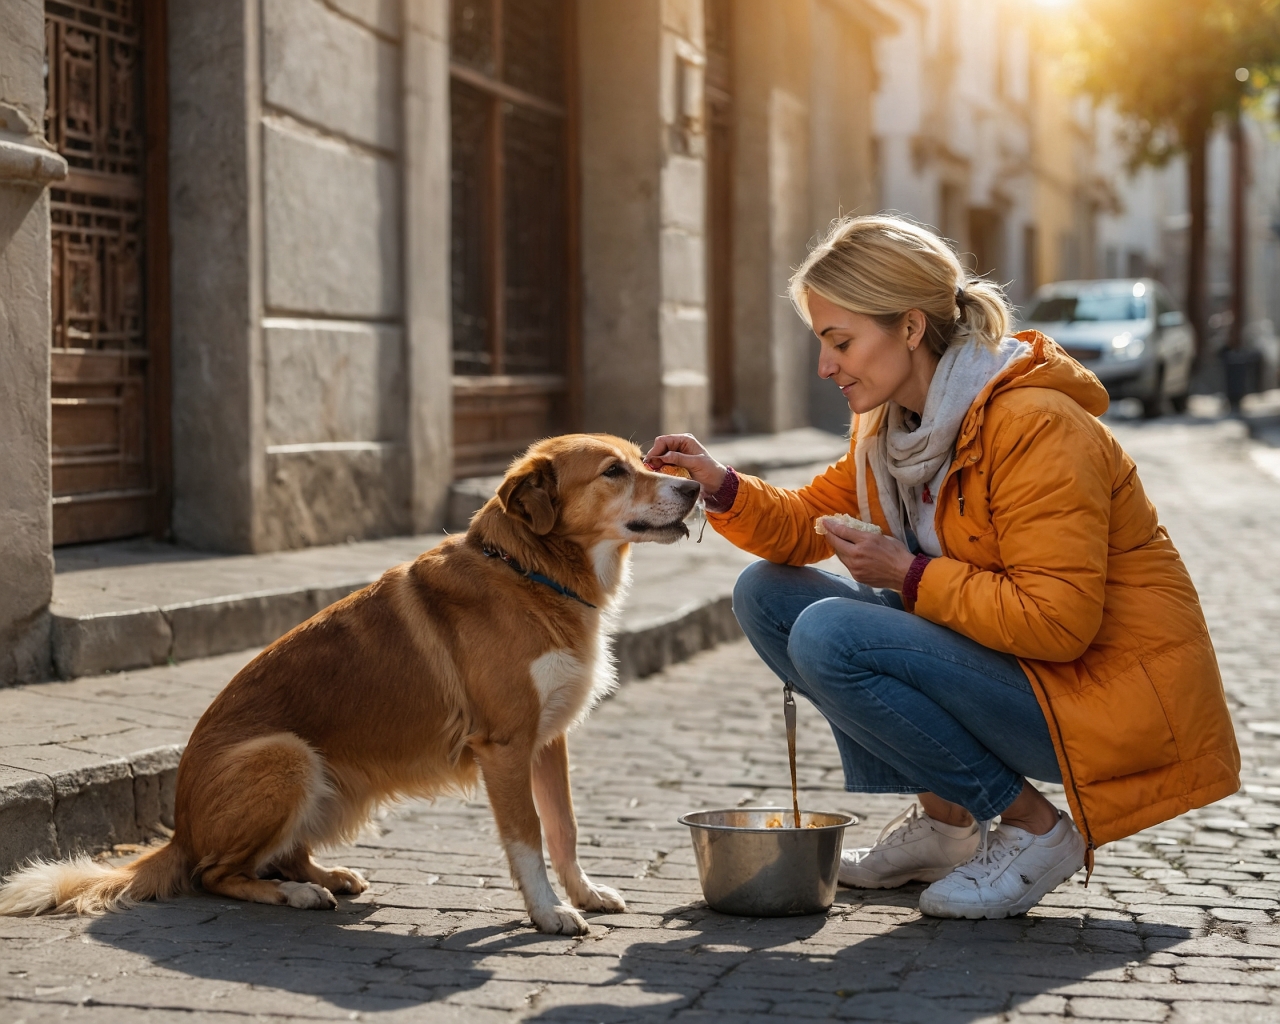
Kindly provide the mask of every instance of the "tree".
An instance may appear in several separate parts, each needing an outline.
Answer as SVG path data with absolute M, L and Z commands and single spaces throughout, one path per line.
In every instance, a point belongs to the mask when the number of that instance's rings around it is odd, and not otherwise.
M 1127 120 L 1126 138 L 1131 165 L 1162 164 L 1178 153 L 1186 153 L 1189 218 L 1186 309 L 1203 352 L 1207 315 L 1205 299 L 1207 142 L 1217 118 L 1237 116 L 1248 95 L 1264 92 L 1280 71 L 1280 0 L 1079 0 L 1073 17 L 1069 61 L 1078 85 L 1098 102 L 1109 102 Z M 1249 73 L 1237 77 L 1241 67 Z

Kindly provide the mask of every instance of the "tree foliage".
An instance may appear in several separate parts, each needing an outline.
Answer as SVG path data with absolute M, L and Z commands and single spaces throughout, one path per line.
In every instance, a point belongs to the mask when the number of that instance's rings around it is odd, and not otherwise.
M 1280 0 L 1077 0 L 1068 59 L 1078 85 L 1096 100 L 1112 104 L 1128 121 L 1127 141 L 1133 163 L 1162 163 L 1187 146 L 1197 144 L 1219 114 L 1235 114 L 1246 95 L 1262 95 L 1280 76 Z M 1248 69 L 1251 78 L 1243 83 L 1235 77 L 1238 68 Z

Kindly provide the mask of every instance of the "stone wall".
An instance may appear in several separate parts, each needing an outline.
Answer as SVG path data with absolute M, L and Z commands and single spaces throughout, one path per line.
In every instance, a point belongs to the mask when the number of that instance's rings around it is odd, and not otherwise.
M 0 567 L 0 685 L 45 677 L 49 657 L 47 605 L 52 594 L 50 440 L 50 239 L 47 183 L 66 175 L 66 163 L 45 145 L 41 128 L 45 103 L 41 63 L 44 47 L 44 15 L 41 0 L 0 0 L 0 145 L 0 337 Z

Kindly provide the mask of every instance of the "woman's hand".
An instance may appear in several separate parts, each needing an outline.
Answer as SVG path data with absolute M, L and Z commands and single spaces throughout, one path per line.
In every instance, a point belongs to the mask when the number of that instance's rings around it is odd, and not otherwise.
M 855 580 L 868 586 L 901 591 L 907 574 L 915 557 L 902 542 L 890 536 L 854 530 L 829 518 L 825 520 L 826 537 L 839 560 L 849 571 Z
M 712 458 L 694 436 L 686 434 L 659 435 L 644 460 L 648 467 L 655 470 L 663 464 L 679 466 L 688 470 L 691 478 L 700 484 L 704 495 L 714 495 L 725 481 L 726 467 Z

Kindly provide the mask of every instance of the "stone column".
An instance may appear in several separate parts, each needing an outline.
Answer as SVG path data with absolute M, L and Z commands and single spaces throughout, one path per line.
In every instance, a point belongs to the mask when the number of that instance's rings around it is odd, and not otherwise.
M 262 259 L 259 12 L 257 0 L 235 0 L 214 4 L 201 0 L 169 0 L 171 313 L 172 413 L 174 464 L 173 532 L 178 541 L 202 548 L 247 552 L 259 549 L 254 512 L 261 505 L 266 475 L 262 447 Z
M 811 110 L 810 119 L 811 205 L 810 222 L 814 236 L 821 235 L 838 215 L 869 215 L 879 210 L 876 167 L 873 154 L 872 107 L 876 76 L 873 48 L 875 34 L 897 25 L 860 4 L 813 4 L 811 23 Z M 832 382 L 823 380 L 815 373 L 820 343 L 806 331 L 806 364 L 803 370 L 808 396 L 808 422 L 833 433 L 847 432 L 852 417 L 846 399 Z
M 408 375 L 408 440 L 410 457 L 412 526 L 416 533 L 441 527 L 453 472 L 450 259 L 450 214 L 449 0 L 404 0 L 403 39 L 403 177 L 405 220 L 405 333 Z
M 432 204 L 448 203 L 439 164 L 448 152 L 427 153 L 441 131 L 441 88 L 422 59 L 408 73 L 402 60 L 403 4 L 342 0 L 237 0 L 224 4 L 171 0 L 171 199 L 175 487 L 174 532 L 179 541 L 232 552 L 274 550 L 407 532 L 439 518 L 439 431 L 422 447 L 442 412 L 431 408 L 411 447 L 409 390 L 417 408 L 434 400 L 419 384 L 439 379 L 419 357 L 432 343 L 447 352 L 448 340 L 432 330 L 448 280 L 439 267 L 439 213 Z M 418 54 L 442 45 L 440 3 L 409 3 Z M 411 386 L 405 336 L 406 299 L 411 302 L 414 357 Z M 407 254 L 415 259 L 415 290 L 407 295 L 402 267 Z M 434 222 L 415 212 L 405 230 L 407 201 L 431 206 Z M 410 178 L 401 159 L 406 133 L 415 148 Z M 415 112 L 407 126 L 406 105 L 422 101 L 437 107 Z
M 590 0 L 579 4 L 579 58 L 581 93 L 582 228 L 584 417 L 586 429 L 611 431 L 643 443 L 664 430 L 705 432 L 708 420 L 705 239 L 705 141 L 702 109 L 703 35 L 701 3 L 696 0 Z
M 735 387 L 739 408 L 750 432 L 775 432 L 808 423 L 808 375 L 813 373 L 807 330 L 786 296 L 791 269 L 803 259 L 813 229 L 810 199 L 810 43 L 809 4 L 778 4 L 772 0 L 734 0 L 735 113 Z
M 50 449 L 50 244 L 48 182 L 66 177 L 67 163 L 45 144 L 41 128 L 45 103 L 42 69 L 44 50 L 44 6 L 40 0 L 0 0 L 0 153 L 0 367 L 0 543 L 4 584 L 0 591 L 0 685 L 45 678 L 49 670 L 48 607 L 53 585 Z

